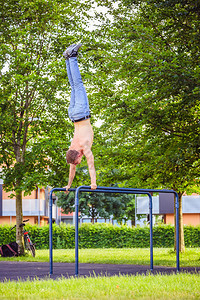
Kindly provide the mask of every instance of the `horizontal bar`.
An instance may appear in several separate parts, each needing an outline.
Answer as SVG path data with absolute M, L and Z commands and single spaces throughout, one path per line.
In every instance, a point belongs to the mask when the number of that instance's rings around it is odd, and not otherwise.
M 151 192 L 166 193 L 172 193 L 176 194 L 177 193 L 173 190 L 169 190 L 165 189 L 164 190 L 156 189 L 147 189 L 131 188 L 115 187 L 111 187 L 97 186 L 97 189 L 93 190 L 92 191 L 90 186 L 81 186 L 77 188 L 80 190 L 78 191 L 82 191 L 83 189 L 90 190 L 93 192 L 99 192 L 103 190 L 110 191 L 118 191 L 116 190 L 125 191 L 132 191 L 137 192 L 135 191 L 149 193 Z M 69 191 L 74 191 L 77 189 L 71 188 L 70 187 Z
M 131 191 L 135 193 L 135 194 L 139 193 L 144 192 L 144 194 L 153 192 L 162 193 L 174 193 L 177 197 L 178 195 L 174 190 L 170 190 L 164 189 L 163 190 L 157 189 L 146 189 L 132 188 L 114 187 L 110 187 L 98 186 L 97 189 L 93 190 L 92 191 L 90 186 L 80 186 L 78 187 L 79 191 L 86 192 L 90 192 L 88 191 L 95 192 L 102 192 L 107 193 L 116 192 L 122 193 L 122 191 L 127 191 L 127 194 L 130 193 L 132 194 Z M 66 188 L 53 188 L 51 191 L 51 192 L 56 191 L 66 191 Z M 71 192 L 71 191 L 75 192 L 77 189 L 78 188 L 71 188 L 67 191 Z M 103 190 L 105 191 L 102 191 Z
M 102 190 L 96 189 L 94 190 L 82 189 L 81 188 L 80 192 L 87 192 L 94 193 L 92 192 L 103 193 L 114 193 L 129 194 L 146 194 L 144 195 L 148 194 L 147 195 L 150 193 L 146 192 L 133 191 L 121 190 L 108 190 L 100 189 Z

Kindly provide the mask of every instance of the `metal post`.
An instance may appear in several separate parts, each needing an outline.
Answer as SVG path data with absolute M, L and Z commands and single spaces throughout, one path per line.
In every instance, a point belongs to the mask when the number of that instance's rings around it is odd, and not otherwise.
M 150 223 L 150 270 L 153 271 L 153 225 L 152 210 L 152 197 L 150 193 L 148 193 L 149 199 L 149 207 Z
M 38 225 L 40 228 L 40 189 L 38 186 Z
M 54 188 L 50 191 L 49 204 L 49 257 L 50 269 L 49 274 L 52 275 L 53 273 L 53 239 L 52 222 L 52 211 L 53 201 L 52 196 L 54 191 L 66 191 L 66 189 L 64 188 Z M 69 189 L 69 191 L 75 191 L 75 189 Z
M 135 193 L 135 228 L 137 225 L 137 196 Z
M 53 273 L 53 244 L 52 227 L 52 203 L 53 205 L 52 196 L 53 190 L 50 191 L 49 208 L 49 253 L 50 269 L 50 275 L 54 274 Z
M 78 199 L 79 193 L 79 189 L 81 188 L 77 188 L 76 190 L 75 197 L 75 276 L 78 276 L 79 270 L 78 259 L 79 261 L 78 252 L 78 238 L 79 232 L 78 234 L 79 226 L 78 221 L 79 205 L 79 197 Z
M 177 271 L 178 273 L 180 269 L 179 256 L 179 198 L 177 193 L 176 192 L 174 193 L 176 197 L 175 207 L 176 209 L 176 261 L 177 267 Z

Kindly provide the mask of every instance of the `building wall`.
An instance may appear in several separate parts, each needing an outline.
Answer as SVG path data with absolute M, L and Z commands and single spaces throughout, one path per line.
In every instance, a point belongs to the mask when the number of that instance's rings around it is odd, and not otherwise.
M 14 216 L 2 216 L 0 220 L 0 224 L 5 225 L 3 224 L 15 225 L 16 223 L 16 217 Z M 35 224 L 35 217 L 29 216 L 31 217 L 24 217 L 24 221 L 25 219 L 29 219 L 29 223 L 31 224 Z
M 26 197 L 23 192 L 22 197 L 24 199 L 36 199 L 38 198 L 37 191 L 38 190 L 33 190 L 35 191 L 32 191 L 30 195 L 26 195 Z M 10 196 L 12 192 L 7 192 L 4 190 L 3 189 L 2 198 L 5 199 L 10 199 Z M 45 195 L 45 193 L 43 189 L 41 189 L 40 192 L 40 199 L 44 199 Z
M 40 218 L 40 225 L 44 225 L 48 223 L 48 218 L 45 214 L 46 209 L 44 208 L 45 198 L 45 190 L 43 189 L 37 189 L 33 191 L 32 191 L 30 195 L 24 195 L 24 192 L 22 195 L 23 202 L 25 206 L 25 210 L 26 210 L 28 206 L 28 210 L 27 213 L 24 213 L 23 219 L 29 219 L 29 223 L 32 224 L 38 224 L 38 219 Z M 10 196 L 12 192 L 6 192 L 6 191 L 2 189 L 1 194 L 2 192 L 1 199 L 1 206 L 4 200 L 4 204 L 7 203 L 9 204 L 7 205 L 10 210 L 10 213 L 4 211 L 2 211 L 1 214 L 4 212 L 4 216 L 0 215 L 0 224 L 11 224 L 15 225 L 16 221 L 15 213 L 13 215 L 12 211 L 14 210 L 15 211 L 15 196 L 14 198 L 10 198 Z M 37 212 L 34 212 L 34 208 L 37 203 L 38 207 Z M 30 212 L 30 209 L 33 209 L 33 211 Z M 40 210 L 40 216 L 38 210 Z M 38 192 L 39 190 L 39 194 L 38 196 Z M 39 199 L 41 200 L 36 200 Z
M 62 212 L 62 208 L 59 207 L 58 210 L 59 216 L 69 216 L 73 217 L 74 213 L 73 212 L 71 213 L 66 214 Z
M 200 223 L 200 213 L 193 213 L 191 214 L 183 214 L 183 224 L 186 225 L 198 226 Z M 167 224 L 172 224 L 173 226 L 174 222 L 174 215 L 172 214 L 166 214 L 164 218 L 164 223 Z
M 16 217 L 14 216 L 1 216 L 0 219 L 0 225 L 13 225 L 13 227 L 16 223 Z M 24 220 L 29 219 L 29 221 L 27 223 L 34 225 L 34 224 L 38 224 L 38 217 L 36 216 L 23 216 L 23 218 Z M 48 224 L 48 217 L 40 217 L 40 226 L 42 226 Z

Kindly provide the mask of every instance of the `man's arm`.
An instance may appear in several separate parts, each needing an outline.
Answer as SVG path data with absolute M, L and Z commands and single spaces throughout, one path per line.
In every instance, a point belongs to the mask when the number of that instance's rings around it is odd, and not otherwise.
M 86 156 L 89 172 L 91 180 L 91 189 L 95 189 L 97 188 L 96 181 L 96 173 L 94 163 L 94 157 L 92 152 L 90 148 L 88 147 L 83 150 L 83 154 Z
M 66 187 L 66 191 L 68 191 L 68 190 L 71 186 L 72 183 L 75 176 L 76 170 L 76 166 L 72 164 L 70 164 L 69 177 L 68 181 L 68 185 Z

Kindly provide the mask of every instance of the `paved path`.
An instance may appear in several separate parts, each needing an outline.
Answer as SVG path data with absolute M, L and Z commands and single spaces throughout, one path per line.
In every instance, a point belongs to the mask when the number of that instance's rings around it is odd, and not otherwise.
M 50 278 L 55 279 L 63 276 L 67 278 L 74 276 L 75 272 L 75 263 L 53 263 L 53 275 L 49 276 L 49 263 L 41 262 L 24 262 L 4 261 L 0 261 L 0 281 L 2 282 L 6 280 L 24 280 L 37 278 L 40 279 L 46 279 Z M 149 274 L 150 270 L 149 266 L 137 265 L 132 265 L 128 264 L 124 265 L 104 264 L 93 264 L 79 263 L 79 276 L 111 276 L 123 274 L 124 275 L 128 275 Z M 160 273 L 165 274 L 171 274 L 176 273 L 176 268 L 166 267 L 154 266 L 154 270 L 150 274 L 156 274 Z M 185 268 L 181 268 L 180 272 L 200 273 L 200 267 L 194 268 L 189 267 Z

